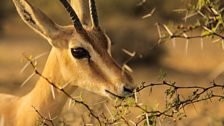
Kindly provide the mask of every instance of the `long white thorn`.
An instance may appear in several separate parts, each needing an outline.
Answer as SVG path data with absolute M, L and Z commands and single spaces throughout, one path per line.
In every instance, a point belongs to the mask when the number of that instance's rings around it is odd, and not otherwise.
M 35 72 L 33 72 L 21 85 L 20 87 L 23 87 L 35 74 Z
M 218 76 L 224 72 L 224 62 L 223 62 L 219 65 L 217 66 L 219 67 L 217 67 L 210 73 L 209 78 L 212 80 L 216 79 Z
M 147 113 L 145 114 L 147 125 L 147 126 L 151 126 L 150 125 L 148 117 L 148 114 Z
M 221 41 L 222 47 L 223 51 L 224 49 L 224 40 Z
M 188 19 L 192 17 L 197 15 L 199 13 L 194 13 L 187 15 L 184 17 L 185 23 L 187 20 Z
M 159 126 L 163 126 L 162 125 L 160 118 L 157 118 Z
M 135 51 L 131 52 L 126 49 L 123 48 L 122 51 L 128 55 L 128 56 L 133 57 L 137 54 L 136 53 Z
M 186 39 L 185 50 L 185 54 L 188 55 L 189 42 L 189 39 Z
M 48 112 L 49 118 L 49 119 L 53 121 L 54 120 L 57 118 L 59 117 L 57 116 L 56 116 L 52 118 L 51 114 L 49 113 Z
M 59 88 L 63 89 L 67 87 L 73 80 L 74 79 L 71 79 L 61 87 Z
M 69 99 L 68 106 L 68 110 L 70 110 L 72 105 L 72 99 Z
M 48 114 L 50 121 L 52 118 L 50 112 Z
M 49 53 L 45 52 L 43 53 L 42 53 L 34 57 L 31 61 L 37 60 L 42 57 L 46 55 L 47 54 Z M 19 73 L 20 73 L 20 74 L 24 72 L 29 65 L 31 63 L 28 61 L 22 68 Z
M 108 112 L 111 116 L 112 120 L 116 120 L 115 119 L 110 110 L 106 104 L 104 104 Z
M 154 24 L 156 25 L 159 37 L 160 40 L 162 37 L 160 27 L 158 23 Z
M 157 8 L 153 8 L 151 12 L 143 16 L 142 19 L 145 19 L 152 16 L 154 13 L 156 9 Z
M 126 70 L 127 71 L 131 73 L 133 73 L 133 69 L 126 64 L 125 63 L 122 67 L 122 72 L 123 74 Z
M 220 39 L 215 39 L 217 40 L 212 41 L 212 43 L 216 43 L 220 41 Z
M 143 0 L 136 5 L 138 6 L 142 6 L 146 1 L 147 0 Z
M 134 91 L 134 96 L 136 105 L 138 102 L 138 98 L 137 93 L 138 92 Z
M 93 106 L 95 106 L 100 104 L 107 103 L 108 100 L 102 100 L 104 101 L 100 101 L 98 102 L 93 104 Z
M 187 22 L 187 21 L 188 17 L 187 19 L 188 14 L 188 10 L 186 10 L 184 21 Z
M 203 29 L 210 32 L 211 33 L 213 33 L 213 31 L 207 27 L 203 26 Z
M 204 43 L 203 38 L 200 38 L 201 42 L 200 40 L 201 44 L 201 50 L 204 50 Z
M 186 9 L 176 9 L 172 11 L 174 12 L 178 12 L 178 13 L 182 12 L 186 12 L 188 10 Z
M 171 37 L 173 34 L 169 28 L 164 24 L 165 25 L 163 25 L 165 29 L 169 34 Z
M 208 18 L 200 11 L 198 11 L 198 14 L 202 16 L 204 18 Z
M 187 56 L 188 53 L 189 41 L 187 34 L 183 33 L 183 35 L 186 39 L 185 48 L 185 53 Z
M 134 121 L 130 120 L 128 121 L 135 126 L 137 125 Z
M 22 68 L 19 73 L 22 74 L 26 69 L 28 67 L 30 63 L 28 61 Z
M 176 48 L 176 38 L 174 38 L 172 39 L 173 47 L 174 48 Z
M 55 100 L 56 99 L 54 87 L 51 85 L 52 98 Z
M 219 13 L 222 13 L 224 11 L 224 7 L 222 7 L 219 11 Z

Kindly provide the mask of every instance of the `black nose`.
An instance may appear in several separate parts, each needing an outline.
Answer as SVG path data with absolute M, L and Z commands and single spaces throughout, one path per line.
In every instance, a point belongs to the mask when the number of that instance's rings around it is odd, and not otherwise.
M 134 88 L 130 88 L 124 87 L 123 88 L 124 91 L 129 93 L 133 93 Z

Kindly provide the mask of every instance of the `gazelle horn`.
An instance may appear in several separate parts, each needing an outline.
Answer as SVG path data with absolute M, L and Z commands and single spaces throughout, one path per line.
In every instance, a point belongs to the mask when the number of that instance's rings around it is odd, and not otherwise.
M 98 28 L 99 28 L 99 22 L 98 18 L 96 5 L 95 0 L 89 0 L 90 12 L 92 22 L 93 26 L 93 27 Z
M 67 11 L 69 13 L 72 20 L 74 26 L 77 32 L 82 34 L 86 32 L 85 31 L 81 23 L 79 18 L 78 17 L 76 13 L 67 0 L 61 0 L 59 1 L 63 4 Z

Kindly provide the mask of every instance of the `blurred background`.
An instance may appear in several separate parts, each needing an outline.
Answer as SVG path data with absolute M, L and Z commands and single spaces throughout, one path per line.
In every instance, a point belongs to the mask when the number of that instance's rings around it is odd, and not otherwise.
M 100 22 L 104 29 L 111 39 L 113 43 L 112 53 L 121 65 L 131 57 L 121 50 L 125 49 L 131 52 L 136 52 L 135 57 L 127 63 L 133 70 L 133 76 L 137 84 L 144 82 L 159 82 L 160 75 L 166 73 L 165 79 L 177 82 L 180 85 L 197 85 L 208 86 L 213 79 L 215 79 L 219 82 L 223 82 L 223 73 L 216 78 L 211 78 L 212 73 L 223 66 L 224 62 L 223 58 L 224 52 L 220 44 L 214 43 L 208 38 L 203 39 L 203 50 L 201 47 L 201 39 L 196 39 L 190 40 L 188 44 L 188 48 L 186 53 L 186 39 L 176 39 L 175 46 L 173 41 L 167 41 L 162 44 L 158 44 L 159 35 L 155 24 L 158 22 L 161 24 L 168 24 L 172 22 L 174 24 L 180 24 L 183 20 L 184 14 L 176 13 L 172 10 L 186 8 L 188 1 L 172 0 L 158 0 L 154 1 L 150 0 L 143 1 L 139 0 L 96 0 L 99 14 Z M 23 95 L 31 89 L 34 85 L 37 77 L 33 78 L 28 84 L 23 87 L 24 93 L 17 92 L 24 80 L 32 73 L 32 69 L 27 70 L 23 73 L 20 72 L 26 62 L 23 54 L 35 56 L 49 52 L 51 48 L 47 41 L 30 29 L 19 17 L 11 0 L 2 0 L 0 6 L 0 92 L 18 95 Z M 207 104 L 202 103 L 195 105 L 196 109 L 192 106 L 188 108 L 188 118 L 174 124 L 176 125 L 184 125 L 188 126 L 197 125 L 224 125 L 224 117 L 222 104 L 214 102 Z M 42 10 L 53 20 L 59 24 L 64 25 L 70 24 L 69 17 L 58 1 L 48 0 L 28 0 L 34 5 Z M 163 104 L 164 100 L 164 92 L 159 89 L 155 88 L 153 92 L 150 96 L 147 90 L 142 94 L 143 98 L 142 101 L 149 104 Z M 42 70 L 48 55 L 45 55 L 38 60 L 38 68 Z M 143 19 L 142 17 L 150 13 L 155 8 L 153 16 Z M 94 99 L 102 100 L 101 97 L 94 95 Z M 84 91 L 85 97 L 90 93 Z M 87 98 L 91 104 L 92 98 Z M 200 32 L 195 32 L 191 34 L 200 34 Z M 177 28 L 177 25 L 172 26 Z M 190 21 L 186 23 L 192 23 Z M 169 123 L 164 125 L 170 125 Z

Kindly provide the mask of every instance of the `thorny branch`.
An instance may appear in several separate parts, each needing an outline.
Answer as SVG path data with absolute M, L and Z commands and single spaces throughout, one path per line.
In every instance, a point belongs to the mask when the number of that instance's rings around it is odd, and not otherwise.
M 48 126 L 49 125 L 45 122 L 47 121 L 48 122 L 53 126 L 55 126 L 53 121 L 54 120 L 46 117 L 44 117 L 33 105 L 33 108 L 37 114 L 38 114 L 41 119 L 41 123 L 44 125 Z
M 142 83 L 142 85 L 137 88 L 136 87 L 136 92 L 140 92 L 145 89 L 155 87 L 161 86 L 165 86 L 169 88 L 165 92 L 167 96 L 174 99 L 174 101 L 167 104 L 168 105 L 166 109 L 162 111 L 149 111 L 143 108 L 137 104 L 134 106 L 145 112 L 145 113 L 152 114 L 157 117 L 159 117 L 163 116 L 172 118 L 176 115 L 175 114 L 179 113 L 182 108 L 182 110 L 188 105 L 196 103 L 213 99 L 217 98 L 221 101 L 224 100 L 224 96 L 223 94 L 219 95 L 220 94 L 215 94 L 213 89 L 219 89 L 223 90 L 224 88 L 224 84 L 218 84 L 214 81 L 213 81 L 211 86 L 206 87 L 196 86 L 176 86 L 176 83 L 174 82 L 168 82 L 164 81 L 161 83 L 154 83 L 148 84 Z M 186 99 L 180 99 L 179 95 L 177 92 L 180 90 L 190 90 L 188 89 L 193 90 L 193 94 L 191 95 Z M 143 117 L 137 124 L 141 123 L 142 121 L 146 120 L 146 117 L 144 115 Z
M 135 92 L 130 97 L 124 98 L 117 97 L 121 99 L 115 103 L 114 108 L 115 111 L 113 111 L 114 119 L 111 119 L 102 113 L 100 116 L 96 115 L 89 105 L 81 101 L 74 98 L 64 90 L 64 89 L 57 86 L 51 81 L 40 73 L 37 69 L 36 65 L 33 60 L 27 57 L 26 57 L 29 62 L 37 75 L 44 79 L 52 86 L 56 89 L 60 91 L 64 94 L 70 99 L 76 103 L 83 105 L 88 111 L 91 116 L 98 121 L 99 125 L 114 125 L 118 123 L 121 123 L 126 125 L 130 125 L 129 122 L 131 121 L 134 125 L 138 126 L 139 125 L 143 122 L 147 122 L 152 124 L 156 124 L 156 119 L 161 117 L 166 118 L 173 118 L 176 116 L 180 115 L 181 111 L 184 111 L 185 107 L 190 106 L 188 105 L 193 105 L 196 103 L 213 99 L 218 98 L 219 98 L 220 101 L 224 100 L 224 95 L 222 94 L 215 94 L 214 88 L 215 89 L 219 89 L 223 90 L 224 89 L 224 85 L 220 84 L 218 84 L 213 81 L 211 86 L 206 87 L 198 86 L 177 86 L 175 82 L 170 82 L 164 81 L 161 83 L 151 83 L 149 84 L 143 83 L 135 89 Z M 166 102 L 166 104 L 164 110 L 151 110 L 144 106 L 148 106 L 143 104 L 138 102 L 136 94 L 137 94 L 141 92 L 145 89 L 149 89 L 150 87 L 151 91 L 153 87 L 162 87 L 160 86 L 166 87 L 165 94 L 171 101 Z M 126 119 L 126 117 L 130 112 L 131 114 L 131 109 L 129 108 L 133 108 L 133 107 L 146 114 L 144 114 L 140 115 L 138 120 L 134 121 Z M 179 95 L 180 90 L 193 90 L 192 94 L 187 97 L 189 98 L 180 98 L 180 93 Z M 41 113 L 34 107 L 33 107 L 43 121 L 42 122 L 46 125 L 45 121 L 49 122 L 50 124 L 54 126 L 53 120 L 45 117 L 41 115 Z M 185 113 L 179 118 L 186 117 Z M 133 96 L 135 96 L 135 99 L 133 99 Z
M 115 102 L 114 109 L 112 112 L 113 116 L 114 116 L 112 120 L 103 113 L 99 116 L 95 114 L 93 110 L 89 106 L 89 105 L 81 101 L 74 98 L 65 91 L 64 89 L 57 86 L 51 81 L 45 77 L 38 71 L 36 66 L 32 59 L 26 57 L 29 62 L 34 69 L 35 73 L 39 76 L 44 79 L 52 86 L 56 89 L 60 91 L 73 101 L 82 105 L 86 108 L 92 117 L 98 121 L 99 125 L 108 125 L 123 124 L 128 126 L 132 124 L 137 126 L 143 124 L 141 123 L 145 123 L 148 125 L 155 125 L 158 118 L 179 118 L 186 117 L 185 110 L 186 107 L 197 103 L 214 99 L 219 99 L 219 101 L 224 101 L 224 94 L 220 93 L 219 95 L 216 91 L 218 89 L 223 91 L 224 87 L 224 84 L 218 84 L 213 81 L 210 86 L 206 87 L 198 86 L 177 86 L 175 82 L 170 82 L 164 81 L 161 83 L 151 83 L 149 84 L 143 83 L 135 89 L 133 96 L 135 96 L 134 101 L 131 96 L 124 99 L 119 97 L 118 96 L 119 101 Z M 208 10 L 210 14 L 203 13 L 200 8 L 194 11 L 203 17 L 203 18 L 196 23 L 192 25 L 187 26 L 181 25 L 177 27 L 177 29 L 172 31 L 168 26 L 157 23 L 157 27 L 159 35 L 159 42 L 168 40 L 169 39 L 181 38 L 186 40 L 200 38 L 202 39 L 206 37 L 216 37 L 223 41 L 224 41 L 223 28 L 224 27 L 223 18 L 218 17 L 223 15 L 218 11 L 214 12 L 216 9 L 209 5 L 204 5 L 207 10 Z M 168 100 L 166 101 L 165 108 L 160 110 L 158 109 L 154 110 L 147 107 L 149 106 L 138 102 L 137 98 L 139 93 L 146 89 L 151 89 L 155 87 L 162 87 L 168 88 L 165 90 L 165 94 Z M 127 115 L 131 113 L 131 108 L 137 108 L 142 114 L 139 116 L 137 121 L 133 121 L 127 118 Z M 180 93 L 180 90 L 188 90 L 193 92 L 186 98 L 183 98 Z M 38 110 L 34 108 L 42 120 L 47 121 L 53 125 L 54 125 L 53 120 L 45 117 L 41 115 Z M 196 30 L 202 30 L 201 35 L 186 35 L 191 32 Z M 163 36 L 160 27 L 164 28 L 167 34 Z M 186 15 L 185 19 L 189 18 L 192 16 Z M 216 23 L 220 21 L 222 23 Z M 143 4 L 145 1 L 143 0 Z
M 61 91 L 63 93 L 70 99 L 76 103 L 83 105 L 89 112 L 89 114 L 93 117 L 98 121 L 100 126 L 102 125 L 100 119 L 88 105 L 82 101 L 78 100 L 74 98 L 64 90 L 64 89 L 57 86 L 51 81 L 46 77 L 44 76 L 38 71 L 36 66 L 32 59 L 31 59 L 28 57 L 25 58 L 30 62 L 30 64 L 34 70 L 35 73 L 39 76 L 45 80 L 52 86 L 59 91 Z M 37 114 L 41 115 L 40 113 Z M 36 112 L 38 112 L 37 109 Z M 47 119 L 45 118 L 44 118 L 45 120 Z M 50 119 L 49 121 L 51 122 Z M 42 115 L 41 117 L 43 117 Z
M 222 40 L 224 40 L 224 36 L 221 34 L 214 31 L 213 31 L 207 27 L 200 24 L 201 25 L 197 25 L 188 27 L 188 29 L 181 29 L 183 30 L 178 29 L 177 31 L 173 32 L 172 32 L 168 29 L 165 30 L 169 30 L 169 34 L 161 37 L 159 38 L 160 42 L 161 40 L 172 39 L 176 38 L 189 39 L 205 38 L 206 37 L 215 36 L 221 39 Z M 196 29 L 200 29 L 198 28 L 202 28 L 208 31 L 209 31 L 209 33 L 200 35 L 189 36 L 185 33 L 187 33 Z
M 222 45 L 224 41 L 223 28 L 224 28 L 223 7 L 215 2 L 215 1 L 210 2 L 206 2 L 205 1 L 203 5 L 198 5 L 196 6 L 201 6 L 195 8 L 191 6 L 185 9 L 174 10 L 174 12 L 181 13 L 186 12 L 186 14 L 184 18 L 185 22 L 178 25 L 176 29 L 175 26 L 168 26 L 164 24 L 156 23 L 157 28 L 159 36 L 159 44 L 168 40 L 177 38 L 186 39 L 186 44 L 188 47 L 188 41 L 192 39 L 196 39 L 200 38 L 201 40 L 204 38 L 208 37 L 215 38 L 215 37 L 219 39 L 222 43 Z M 194 32 L 192 31 L 200 32 L 199 35 L 188 35 L 189 32 Z M 186 20 L 193 17 L 197 20 L 195 20 L 191 21 L 189 26 Z M 164 35 L 161 31 L 161 27 L 165 30 Z M 223 48 L 224 50 L 224 45 Z

